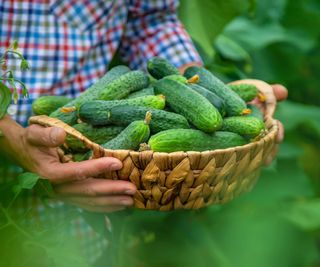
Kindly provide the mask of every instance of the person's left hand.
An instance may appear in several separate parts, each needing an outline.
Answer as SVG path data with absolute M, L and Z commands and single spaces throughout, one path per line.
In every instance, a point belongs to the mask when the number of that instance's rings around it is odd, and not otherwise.
M 256 86 L 260 91 L 265 93 L 270 103 L 274 103 L 276 106 L 277 103 L 286 99 L 288 95 L 288 90 L 283 86 L 279 84 L 275 84 L 271 85 L 264 82 L 260 80 L 250 79 L 244 79 L 242 80 L 235 81 L 230 84 L 252 84 Z M 281 122 L 277 121 L 278 126 L 279 130 L 276 139 L 276 145 L 267 158 L 264 163 L 265 165 L 269 165 L 275 157 L 277 153 L 279 145 L 283 140 L 284 136 L 284 128 Z M 265 109 L 266 105 L 258 99 L 260 98 L 258 97 L 249 103 L 256 105 L 265 115 L 266 110 Z M 274 109 L 275 105 L 267 112 L 271 113 L 269 115 L 273 116 Z
M 284 138 L 284 129 L 283 124 L 279 121 L 277 120 L 279 130 L 278 133 L 276 140 L 277 145 L 275 147 L 272 151 L 267 159 L 266 158 L 265 165 L 267 165 L 271 164 L 271 163 L 275 157 L 278 151 L 279 145 L 283 140 Z M 286 99 L 287 99 L 288 94 L 288 90 L 282 85 L 278 84 L 271 85 L 272 89 L 273 87 L 274 94 L 276 98 L 277 102 L 283 101 Z

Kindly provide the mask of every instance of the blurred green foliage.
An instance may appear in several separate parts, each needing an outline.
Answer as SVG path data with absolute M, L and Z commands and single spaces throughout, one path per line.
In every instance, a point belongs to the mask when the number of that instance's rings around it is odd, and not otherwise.
M 265 168 L 262 175 L 253 191 L 222 206 L 215 206 L 199 211 L 184 211 L 165 213 L 146 211 L 133 211 L 117 213 L 110 215 L 113 225 L 113 233 L 108 237 L 112 245 L 95 266 L 149 266 L 252 267 L 314 267 L 320 265 L 320 163 L 320 74 L 320 2 L 316 0 L 279 0 L 275 1 L 263 0 L 181 0 L 180 16 L 193 39 L 207 67 L 226 82 L 249 77 L 264 80 L 270 83 L 281 83 L 289 89 L 289 101 L 279 104 L 276 117 L 283 122 L 286 130 L 286 137 L 280 148 L 277 158 L 271 166 Z M 25 266 L 90 266 L 77 249 L 77 241 L 64 234 L 64 227 L 75 214 L 79 215 L 75 209 L 66 211 L 65 221 L 42 227 L 34 226 L 22 228 L 19 218 L 12 217 L 10 203 L 15 196 L 21 194 L 37 180 L 29 175 L 27 181 L 18 180 L 12 192 L 9 186 L 0 188 L 1 203 L 0 208 L 0 266 L 10 267 Z M 83 213 L 84 217 L 98 233 L 105 233 L 103 215 Z M 2 158 L 1 169 L 8 164 Z M 48 212 L 54 213 L 54 209 L 47 206 Z M 27 210 L 25 216 L 30 216 Z

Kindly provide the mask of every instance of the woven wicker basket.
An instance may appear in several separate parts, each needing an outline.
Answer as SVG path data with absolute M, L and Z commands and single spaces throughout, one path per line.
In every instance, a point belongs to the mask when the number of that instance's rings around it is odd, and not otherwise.
M 140 152 L 124 150 L 107 150 L 89 140 L 70 126 L 56 119 L 45 116 L 35 116 L 30 118 L 30 124 L 37 124 L 48 127 L 52 126 L 61 127 L 69 134 L 79 139 L 89 148 L 93 150 L 95 158 L 106 156 L 116 157 L 123 162 L 122 170 L 105 173 L 105 177 L 109 179 L 115 179 L 128 180 L 135 184 L 138 190 L 134 197 L 134 204 L 135 208 L 167 211 L 177 209 L 198 209 L 213 204 L 225 203 L 244 192 L 248 191 L 252 188 L 260 174 L 261 167 L 275 145 L 276 136 L 278 131 L 277 122 L 273 118 L 276 102 L 271 86 L 260 80 L 240 80 L 232 84 L 249 83 L 254 84 L 266 96 L 265 107 L 265 122 L 268 132 L 263 138 L 258 141 L 243 146 L 202 152 L 185 152 L 163 153 L 148 151 Z M 62 158 L 63 161 L 71 161 L 65 154 Z

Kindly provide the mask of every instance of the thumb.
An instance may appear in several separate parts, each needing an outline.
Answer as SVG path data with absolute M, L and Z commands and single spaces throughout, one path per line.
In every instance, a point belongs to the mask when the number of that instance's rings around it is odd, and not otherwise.
M 274 91 L 274 93 L 276 97 L 277 101 L 281 101 L 285 100 L 288 96 L 288 92 L 287 88 L 282 85 L 278 84 L 274 84 L 272 85 L 271 85 Z
M 63 129 L 56 127 L 51 127 L 45 128 L 38 125 L 32 125 L 27 128 L 26 129 L 26 138 L 29 143 L 33 145 L 40 146 L 52 147 L 56 147 L 64 143 L 64 142 L 66 135 L 65 131 Z

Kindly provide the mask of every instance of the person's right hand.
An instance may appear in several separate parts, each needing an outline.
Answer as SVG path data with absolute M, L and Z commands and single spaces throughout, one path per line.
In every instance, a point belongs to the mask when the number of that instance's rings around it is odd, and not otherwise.
M 135 185 L 127 181 L 100 179 L 93 178 L 101 174 L 107 170 L 118 170 L 122 168 L 122 162 L 115 158 L 107 157 L 80 162 L 62 163 L 61 164 L 57 149 L 59 145 L 63 144 L 66 135 L 65 130 L 55 127 L 44 128 L 38 125 L 32 125 L 26 128 L 20 127 L 18 135 L 7 138 L 7 144 L 10 153 L 22 167 L 29 171 L 39 174 L 42 177 L 49 180 L 53 185 L 58 198 L 75 205 L 90 211 L 105 212 L 114 211 L 133 205 L 132 195 L 137 191 Z M 12 130 L 11 133 L 16 132 Z

